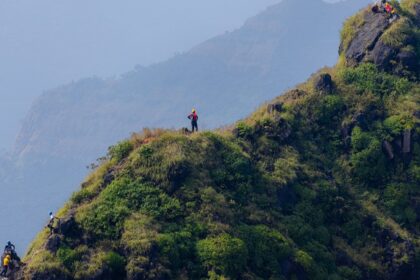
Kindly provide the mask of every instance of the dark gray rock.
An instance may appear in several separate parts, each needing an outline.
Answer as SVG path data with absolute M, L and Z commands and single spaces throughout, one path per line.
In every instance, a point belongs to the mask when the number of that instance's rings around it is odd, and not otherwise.
M 383 141 L 383 148 L 387 155 L 390 160 L 394 159 L 394 154 L 392 145 L 387 141 Z
M 383 33 L 389 26 L 389 22 L 388 18 L 386 14 L 378 13 L 374 13 L 367 10 L 364 14 L 364 24 L 357 33 L 354 38 L 350 43 L 347 49 L 345 54 L 347 62 L 350 66 L 354 66 L 362 62 L 369 51 L 373 50 L 380 37 Z
M 70 215 L 60 220 L 60 222 L 58 226 L 58 232 L 63 235 L 68 237 L 72 237 L 77 236 L 80 231 L 73 215 Z
M 414 51 L 410 51 L 403 47 L 396 47 L 388 45 L 381 38 L 382 34 L 388 29 L 390 25 L 396 22 L 390 23 L 389 16 L 385 13 L 375 13 L 368 10 L 363 11 L 364 23 L 356 34 L 346 50 L 341 49 L 340 53 L 345 52 L 346 61 L 348 66 L 356 66 L 361 63 L 368 62 L 375 64 L 381 70 L 393 73 L 394 74 L 406 76 L 410 78 L 417 76 L 420 72 L 420 64 L 418 56 Z M 402 46 L 416 45 L 416 38 L 413 36 L 405 36 Z M 417 4 L 416 11 L 420 9 Z M 419 15 L 420 11 L 416 13 Z
M 392 67 L 391 61 L 395 58 L 397 54 L 397 50 L 387 45 L 380 40 L 378 42 L 370 53 L 366 58 L 366 60 L 372 62 L 376 65 L 377 65 L 379 69 L 387 71 L 391 71 Z
M 58 248 L 59 249 L 61 242 L 61 238 L 59 235 L 55 234 L 53 234 L 53 235 L 49 237 L 45 245 L 45 249 L 53 253 L 57 252 Z
M 416 72 L 419 64 L 416 53 L 411 51 L 401 51 L 396 57 L 396 61 L 397 61 L 401 69 L 402 70 L 406 70 L 412 72 Z
M 280 141 L 280 142 L 285 140 L 291 135 L 292 131 L 290 124 L 284 119 L 280 117 L 276 119 L 275 119 L 273 123 L 268 125 L 265 125 L 261 127 L 263 133 L 268 137 L 275 140 Z
M 415 117 L 420 119 L 420 110 L 416 110 L 413 114 Z
M 351 120 L 351 124 L 352 124 L 354 128 L 354 126 L 358 126 L 364 128 L 367 126 L 367 117 L 365 113 L 363 112 L 358 112 L 353 115 L 353 116 Z
M 318 76 L 315 81 L 314 86 L 316 90 L 316 91 L 330 94 L 331 93 L 332 93 L 334 87 L 332 79 L 330 74 L 326 73 L 323 73 Z
M 402 150 L 402 145 L 403 147 L 402 141 L 402 137 L 398 137 L 394 139 L 393 143 L 395 147 L 397 147 L 398 152 L 401 152 Z
M 276 103 L 272 104 L 269 104 L 267 107 L 267 112 L 271 114 L 271 113 L 278 112 L 282 112 L 283 110 L 283 103 Z
M 109 170 L 104 176 L 103 179 L 103 188 L 104 188 L 108 185 L 113 181 L 115 177 L 114 173 L 114 169 Z
M 411 152 L 411 130 L 407 130 L 404 132 L 403 139 L 403 153 L 405 153 L 406 154 Z

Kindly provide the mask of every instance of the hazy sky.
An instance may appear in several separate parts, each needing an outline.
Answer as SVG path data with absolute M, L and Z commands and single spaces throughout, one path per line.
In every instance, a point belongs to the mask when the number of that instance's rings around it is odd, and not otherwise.
M 22 120 L 35 97 L 39 96 L 44 90 L 84 77 L 93 76 L 107 77 L 123 73 L 131 69 L 137 64 L 146 65 L 166 59 L 178 52 L 186 51 L 196 44 L 211 37 L 240 27 L 245 20 L 281 0 L 174 0 L 125 0 L 121 1 L 107 0 L 0 0 L 0 151 L 10 149 L 14 141 Z

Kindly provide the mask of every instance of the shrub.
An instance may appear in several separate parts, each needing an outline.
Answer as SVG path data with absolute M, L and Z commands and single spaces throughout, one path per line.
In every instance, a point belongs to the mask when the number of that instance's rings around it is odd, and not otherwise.
M 384 126 L 388 131 L 391 135 L 396 136 L 401 134 L 404 130 L 413 128 L 415 123 L 413 117 L 410 115 L 393 115 L 395 116 L 388 117 L 384 122 Z
M 103 279 L 126 279 L 125 264 L 125 259 L 116 252 L 103 250 L 102 248 L 98 248 L 96 251 L 92 251 L 90 255 L 81 262 L 76 263 L 76 267 L 74 272 L 74 276 L 70 279 L 92 279 L 96 278 Z
M 305 221 L 302 217 L 295 215 L 291 215 L 284 218 L 284 224 L 288 231 L 289 235 L 298 245 L 302 245 L 307 243 L 311 238 L 312 233 L 313 229 L 310 224 Z
M 177 187 L 181 185 L 184 179 L 188 176 L 190 169 L 189 154 L 193 148 L 189 139 L 185 137 L 177 137 L 169 135 L 142 147 L 141 147 L 135 152 L 131 158 L 132 164 L 135 168 L 135 175 L 143 177 L 147 180 L 149 180 L 160 187 L 169 190 L 175 186 Z
M 245 267 L 248 255 L 247 249 L 245 244 L 241 239 L 235 238 L 226 233 L 218 236 L 205 239 L 198 242 L 196 246 L 198 256 L 204 266 L 211 270 L 223 275 L 234 278 L 238 277 Z
M 221 186 L 231 188 L 235 188 L 242 184 L 247 184 L 252 180 L 254 173 L 250 157 L 246 154 L 237 146 L 224 140 L 213 138 L 212 143 L 215 149 L 213 157 L 217 162 L 210 170 L 210 175 L 217 187 Z
M 337 268 L 339 275 L 343 277 L 343 279 L 353 280 L 357 280 L 362 279 L 362 275 L 360 271 L 357 267 L 353 266 L 354 267 L 341 266 Z
M 375 95 L 383 97 L 392 93 L 399 95 L 405 94 L 410 90 L 411 86 L 410 82 L 405 78 L 401 78 L 379 71 L 375 65 L 367 63 L 362 64 L 355 68 L 346 68 L 340 72 L 340 77 L 346 84 L 353 85 L 360 94 L 368 92 L 374 93 Z
M 82 246 L 75 249 L 73 249 L 66 247 L 62 247 L 58 249 L 57 254 L 58 259 L 62 262 L 65 267 L 71 271 L 74 269 L 74 263 L 81 260 L 83 256 L 87 253 L 88 249 L 86 246 Z
M 382 150 L 382 145 L 380 141 L 376 139 L 372 138 L 364 149 L 352 153 L 350 161 L 351 161 L 353 175 L 355 175 L 355 179 L 365 183 L 374 183 L 379 184 L 386 175 L 387 173 L 386 171 L 387 161 Z
M 299 160 L 297 151 L 290 147 L 286 147 L 283 152 L 281 157 L 276 160 L 274 164 L 274 169 L 273 176 L 274 180 L 282 185 L 285 185 L 291 182 L 297 178 L 297 173 L 299 166 L 300 168 Z
M 291 246 L 285 237 L 279 232 L 262 225 L 258 226 L 243 226 L 239 228 L 239 232 L 241 239 L 245 241 L 248 249 L 250 261 L 249 265 L 252 269 L 253 272 L 264 279 L 268 279 L 272 276 L 281 274 L 281 262 L 290 256 L 292 252 Z
M 248 139 L 252 136 L 253 130 L 253 128 L 245 123 L 246 122 L 239 122 L 236 126 L 237 136 L 241 138 Z
M 127 157 L 133 149 L 134 147 L 130 140 L 126 140 L 124 141 L 123 141 L 114 146 L 109 147 L 108 150 L 108 154 L 111 159 L 114 159 L 118 162 Z
M 172 269 L 177 270 L 181 268 L 187 261 L 194 258 L 194 241 L 190 232 L 186 231 L 181 231 L 177 232 L 168 233 L 164 234 L 160 234 L 157 239 L 158 246 L 160 255 L 165 259 L 167 259 L 169 264 Z
M 351 145 L 354 152 L 356 152 L 360 151 L 364 149 L 369 145 L 372 140 L 372 136 L 368 133 L 367 132 L 363 132 L 361 128 L 357 126 L 353 129 L 351 137 Z
M 109 270 L 109 273 L 112 278 L 110 279 L 124 279 L 125 271 L 125 260 L 122 256 L 112 251 L 106 254 L 104 258 L 104 262 L 106 266 Z
M 409 222 L 407 223 L 413 224 L 416 220 L 417 216 L 415 211 L 410 207 L 410 197 L 412 197 L 412 189 L 410 185 L 398 184 L 391 184 L 386 187 L 384 191 L 383 200 L 384 205 L 395 218 L 400 222 L 404 223 Z
M 295 256 L 294 258 L 296 263 L 302 267 L 307 273 L 311 273 L 313 271 L 314 267 L 314 262 L 312 258 L 309 254 L 302 250 L 298 250 L 295 254 Z
M 343 112 L 345 108 L 345 105 L 342 99 L 339 95 L 327 95 L 322 98 L 322 100 L 317 106 L 315 110 L 315 113 L 318 119 L 319 124 L 324 125 L 330 125 L 334 124 L 334 121 L 338 120 L 338 119 Z
M 140 256 L 145 255 L 151 251 L 156 242 L 158 233 L 158 228 L 155 223 L 154 219 L 146 215 L 139 213 L 135 213 L 131 216 L 125 221 L 124 226 L 124 232 L 121 239 L 122 243 L 124 247 L 130 254 Z
M 381 39 L 384 43 L 392 47 L 396 48 L 400 48 L 406 45 L 408 40 L 414 36 L 413 32 L 413 28 L 410 25 L 410 21 L 406 18 L 402 18 L 404 19 L 399 20 L 388 28 L 382 36 Z
M 84 228 L 98 237 L 109 238 L 115 239 L 119 237 L 125 220 L 131 212 L 141 210 L 153 217 L 164 216 L 169 220 L 179 215 L 180 211 L 180 204 L 178 200 L 170 197 L 157 188 L 149 185 L 144 184 L 139 181 L 131 181 L 129 178 L 123 177 L 112 182 L 89 207 L 86 211 L 85 215 L 82 219 L 81 223 Z
M 77 192 L 73 193 L 71 197 L 71 201 L 76 204 L 82 203 L 82 202 L 91 200 L 95 195 L 95 193 L 93 193 L 91 189 L 85 188 Z

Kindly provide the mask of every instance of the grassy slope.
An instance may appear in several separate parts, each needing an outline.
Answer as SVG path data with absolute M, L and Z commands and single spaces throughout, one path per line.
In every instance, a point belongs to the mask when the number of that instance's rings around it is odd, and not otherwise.
M 415 81 L 380 72 L 373 65 L 365 64 L 353 69 L 347 68 L 339 63 L 335 68 L 322 70 L 331 74 L 336 85 L 332 94 L 317 92 L 313 86 L 313 78 L 272 102 L 283 104 L 280 111 L 268 112 L 265 105 L 248 118 L 223 131 L 205 132 L 188 136 L 172 131 L 145 131 L 111 148 L 106 161 L 96 169 L 61 212 L 62 217 L 75 211 L 80 234 L 64 237 L 59 250 L 55 254 L 45 250 L 46 231 L 41 233 L 29 249 L 25 259 L 28 265 L 25 269 L 27 277 L 42 272 L 64 278 L 87 279 L 100 272 L 110 277 L 136 279 L 210 278 L 215 279 L 279 279 L 310 274 L 312 279 L 370 279 L 391 277 L 392 268 L 386 258 L 389 251 L 393 252 L 393 266 L 402 267 L 412 261 L 406 244 L 411 244 L 419 251 L 419 232 L 420 169 L 419 120 L 413 115 L 420 107 L 420 85 Z M 382 149 L 383 142 L 397 143 L 405 130 L 415 131 L 411 156 L 404 155 L 394 148 L 395 158 L 391 161 Z M 354 34 L 349 27 L 363 24 L 356 15 L 343 29 L 344 48 Z M 402 6 L 408 14 L 414 1 L 405 1 Z M 110 184 L 105 184 L 104 179 L 111 172 L 115 178 Z M 343 137 L 344 128 L 349 128 L 349 137 Z M 402 23 L 392 28 L 407 28 Z

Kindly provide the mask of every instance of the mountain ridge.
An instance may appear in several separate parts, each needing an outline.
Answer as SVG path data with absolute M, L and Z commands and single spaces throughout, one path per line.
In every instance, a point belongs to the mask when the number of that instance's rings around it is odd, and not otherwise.
M 336 63 L 339 27 L 344 19 L 370 0 L 354 0 L 333 5 L 320 3 L 317 14 L 305 9 L 294 10 L 296 6 L 293 1 L 283 3 L 272 10 L 270 24 L 266 24 L 267 32 L 241 29 L 233 35 L 229 33 L 211 45 L 212 52 L 190 55 L 182 54 L 166 63 L 157 64 L 149 68 L 139 67 L 115 79 L 90 78 L 51 90 L 37 100 L 25 120 L 15 150 L 2 168 L 4 172 L 0 186 L 13 197 L 21 197 L 20 201 L 11 201 L 5 197 L 1 202 L 4 215 L 8 215 L 9 209 L 20 208 L 23 216 L 4 223 L 0 236 L 6 240 L 13 239 L 23 247 L 31 241 L 28 233 L 38 231 L 42 225 L 46 213 L 61 206 L 76 188 L 88 171 L 85 167 L 96 161 L 109 146 L 127 135 L 144 127 L 181 127 L 189 124 L 186 115 L 195 106 L 200 114 L 200 129 L 209 129 L 233 122 L 251 112 L 260 104 L 275 96 L 285 88 L 292 86 L 322 65 Z M 313 26 L 310 31 L 301 28 L 299 32 L 291 32 L 295 21 L 302 25 L 307 21 Z M 298 44 L 305 37 L 313 37 L 315 41 L 311 50 L 313 55 L 304 50 L 307 43 Z M 288 27 L 288 33 L 275 33 L 273 28 L 275 24 Z M 231 53 L 232 61 L 224 56 L 231 45 L 238 53 Z M 297 59 L 290 63 L 291 55 L 287 55 L 287 51 L 295 51 Z M 264 26 L 265 15 L 261 14 L 258 21 L 259 27 Z M 321 14 L 330 14 L 317 25 Z M 271 48 L 272 57 L 263 55 Z M 17 232 L 16 236 L 9 236 L 8 231 Z M 258 64 L 259 57 L 265 57 L 262 63 Z M 294 36 L 302 33 L 306 36 Z M 243 71 L 246 65 L 252 65 Z M 279 15 L 276 22 L 275 14 Z
M 354 64 L 351 48 L 358 41 L 366 41 L 371 48 L 364 49 L 365 44 L 358 44 L 367 54 L 391 47 L 393 55 L 386 57 L 392 60 L 402 52 L 411 51 L 415 63 L 420 58 L 420 2 L 416 0 L 393 2 L 401 18 L 387 25 L 388 14 L 372 13 L 370 6 L 348 20 L 343 28 L 339 63 L 331 68 L 324 68 L 304 83 L 271 101 L 229 129 L 187 135 L 175 130 L 147 130 L 111 147 L 104 163 L 91 174 L 58 214 L 62 219 L 54 235 L 42 230 L 25 257 L 26 266 L 13 275 L 19 279 L 328 279 L 415 279 L 419 276 L 420 184 L 420 102 L 419 65 L 408 60 L 379 61 L 369 55 Z M 370 38 L 363 30 L 374 26 L 382 29 L 378 38 Z M 403 32 L 406 36 L 390 43 L 387 36 Z

